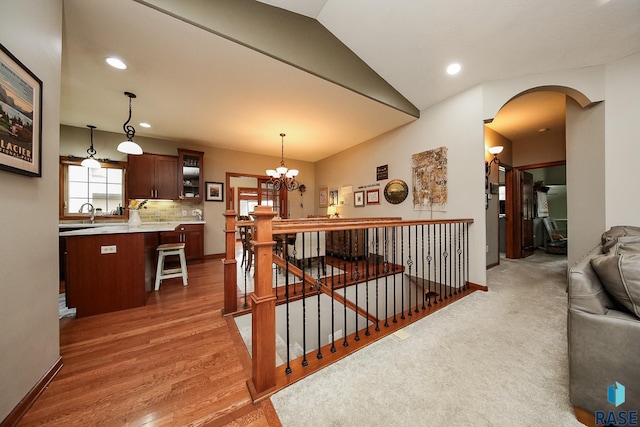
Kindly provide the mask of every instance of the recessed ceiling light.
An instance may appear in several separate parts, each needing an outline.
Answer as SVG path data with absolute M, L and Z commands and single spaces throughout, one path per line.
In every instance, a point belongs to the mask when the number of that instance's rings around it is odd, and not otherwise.
M 461 67 L 459 63 L 453 63 L 449 65 L 446 70 L 449 75 L 454 75 L 459 73 L 461 69 Z
M 125 63 L 121 60 L 115 57 L 108 57 L 107 59 L 106 57 L 106 62 L 113 67 L 119 69 L 126 69 L 127 67 Z
M 149 128 L 152 126 L 150 124 L 145 122 L 142 122 L 138 124 L 142 127 Z

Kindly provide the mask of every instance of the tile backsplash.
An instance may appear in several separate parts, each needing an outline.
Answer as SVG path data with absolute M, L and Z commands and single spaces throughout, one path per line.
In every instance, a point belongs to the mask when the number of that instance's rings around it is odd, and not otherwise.
M 159 201 L 149 200 L 146 204 L 146 209 L 140 209 L 140 215 L 143 222 L 164 221 L 193 221 L 197 219 L 197 216 L 191 214 L 193 210 L 198 209 L 203 212 L 203 203 L 182 201 Z

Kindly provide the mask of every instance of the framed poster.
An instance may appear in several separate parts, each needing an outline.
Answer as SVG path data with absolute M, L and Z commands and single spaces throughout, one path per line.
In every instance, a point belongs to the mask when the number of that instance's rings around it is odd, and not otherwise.
M 29 176 L 41 177 L 41 150 L 42 82 L 0 43 L 0 169 Z
M 205 188 L 206 194 L 205 201 L 223 201 L 224 192 L 223 191 L 224 184 L 220 182 L 206 182 Z
M 365 205 L 365 192 L 363 191 L 358 191 L 354 192 L 354 206 L 357 207 L 364 207 Z
M 320 208 L 324 208 L 328 207 L 328 188 L 324 187 L 319 189 L 319 206 Z
M 367 199 L 366 201 L 367 205 L 372 204 L 378 204 L 380 203 L 379 198 L 379 189 L 371 189 L 366 191 L 366 195 Z

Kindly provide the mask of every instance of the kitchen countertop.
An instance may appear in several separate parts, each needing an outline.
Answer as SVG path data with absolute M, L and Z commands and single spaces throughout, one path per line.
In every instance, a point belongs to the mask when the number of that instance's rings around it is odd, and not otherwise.
M 179 225 L 200 224 L 206 224 L 206 221 L 167 221 L 163 222 L 143 222 L 140 227 L 129 227 L 128 223 L 63 223 L 59 224 L 59 228 L 78 228 L 74 230 L 60 232 L 59 236 L 63 237 L 78 236 L 84 236 L 110 234 L 137 233 L 157 232 L 166 231 L 174 231 Z

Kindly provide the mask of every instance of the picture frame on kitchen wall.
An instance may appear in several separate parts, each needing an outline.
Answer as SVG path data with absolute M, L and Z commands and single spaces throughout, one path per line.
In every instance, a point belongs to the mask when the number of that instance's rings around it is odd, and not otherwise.
M 224 199 L 224 190 L 223 192 L 224 184 L 221 182 L 206 182 L 205 187 L 205 201 L 217 201 L 222 202 Z
M 41 177 L 42 121 L 42 81 L 23 64 L 8 50 L 0 43 L 0 169 L 33 177 Z
M 365 205 L 365 192 L 363 191 L 358 191 L 354 192 L 354 206 L 357 207 L 364 207 Z

